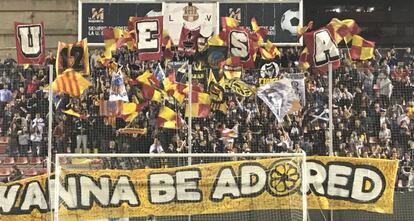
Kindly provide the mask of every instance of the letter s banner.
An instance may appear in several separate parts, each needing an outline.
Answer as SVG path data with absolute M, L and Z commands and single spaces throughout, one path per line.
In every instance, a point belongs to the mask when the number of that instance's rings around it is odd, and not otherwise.
M 136 17 L 134 28 L 137 45 L 139 60 L 145 60 L 143 61 L 154 60 L 160 60 L 162 52 L 161 48 L 162 46 L 163 19 L 163 16 L 158 16 L 154 17 Z
M 15 22 L 14 25 L 15 30 L 16 48 L 17 60 L 19 64 L 43 64 L 45 59 L 45 35 L 43 21 L 39 24 L 31 24 Z
M 280 157 L 276 158 L 201 164 L 188 167 L 173 167 L 175 161 L 165 163 L 172 167 L 158 169 L 102 170 L 65 169 L 61 175 L 65 183 L 60 185 L 60 220 L 76 220 L 80 217 L 85 220 L 108 218 L 108 213 L 113 217 L 145 217 L 153 213 L 159 216 L 170 216 L 225 213 L 258 210 L 285 209 L 301 209 L 302 203 L 302 160 Z M 308 197 L 308 209 L 359 210 L 381 213 L 393 213 L 394 191 L 398 161 L 375 159 L 313 156 L 307 158 L 307 183 L 305 187 Z M 54 195 L 54 188 L 47 194 L 47 176 L 43 175 L 5 184 L 0 183 L 0 216 L 7 221 L 34 220 L 39 221 L 48 219 L 49 197 Z M 49 184 L 54 187 L 54 179 Z
M 72 43 L 58 42 L 58 47 L 56 57 L 56 73 L 59 74 L 63 73 L 66 69 L 71 68 L 85 75 L 89 75 L 89 56 L 87 42 L 86 38 L 78 42 Z

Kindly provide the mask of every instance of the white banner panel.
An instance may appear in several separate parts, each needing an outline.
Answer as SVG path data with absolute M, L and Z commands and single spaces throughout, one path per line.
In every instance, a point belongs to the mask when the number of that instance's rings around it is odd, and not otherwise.
M 217 19 L 217 3 L 165 3 L 163 7 L 164 23 L 165 28 L 168 33 L 172 39 L 174 44 L 178 44 L 183 24 L 189 29 L 194 29 L 200 26 L 201 28 L 200 33 L 205 37 L 209 36 L 213 33 L 216 33 L 218 17 Z

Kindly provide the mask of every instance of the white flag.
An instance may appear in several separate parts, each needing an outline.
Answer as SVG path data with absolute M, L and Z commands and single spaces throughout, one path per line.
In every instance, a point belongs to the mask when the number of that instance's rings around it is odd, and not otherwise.
M 294 99 L 298 99 L 296 95 L 291 83 L 291 80 L 284 78 L 284 79 L 264 85 L 258 88 L 257 94 L 268 106 L 275 115 L 278 121 L 282 122 L 284 117 L 289 111 L 292 108 Z
M 129 102 L 128 96 L 126 91 L 125 84 L 123 79 L 123 75 L 121 71 L 121 68 L 119 68 L 118 72 L 113 72 L 112 75 L 111 85 L 110 92 L 109 101 L 116 101 L 121 100 L 127 102 Z

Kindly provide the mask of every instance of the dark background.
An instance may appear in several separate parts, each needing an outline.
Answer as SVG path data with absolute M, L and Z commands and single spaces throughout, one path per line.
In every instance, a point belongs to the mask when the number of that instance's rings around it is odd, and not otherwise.
M 331 18 L 336 17 L 341 19 L 350 18 L 355 19 L 362 29 L 361 35 L 365 38 L 376 42 L 377 46 L 384 47 L 399 47 L 414 46 L 414 1 L 410 0 L 323 0 L 304 0 L 304 24 L 311 20 L 315 22 L 313 27 L 319 27 L 329 22 Z

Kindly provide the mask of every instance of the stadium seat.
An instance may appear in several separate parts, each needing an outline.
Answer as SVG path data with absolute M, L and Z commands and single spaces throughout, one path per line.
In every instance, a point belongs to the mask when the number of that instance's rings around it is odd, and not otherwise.
M 31 169 L 24 170 L 24 175 L 26 176 L 30 176 L 28 177 L 33 176 L 34 176 L 38 175 L 37 170 L 34 168 L 29 168 Z
M 6 136 L 2 136 L 1 138 L 0 136 L 0 144 L 7 144 L 8 142 L 8 138 Z
M 0 154 L 2 154 L 6 153 L 6 151 L 7 147 L 3 145 L 0 145 Z
M 37 169 L 38 176 L 39 175 L 48 173 L 47 172 L 47 168 L 41 168 Z
M 15 160 L 15 164 L 20 165 L 25 165 L 29 163 L 27 162 L 29 162 L 27 157 L 17 157 L 16 162 Z
M 11 172 L 11 169 L 9 168 L 0 168 L 0 177 L 3 176 L 9 176 Z
M 43 159 L 42 157 L 32 157 L 31 159 L 30 157 L 29 164 L 33 165 L 37 165 L 42 163 Z
M 6 165 L 11 165 L 15 164 L 15 160 L 14 157 L 7 157 L 3 160 L 3 164 Z

